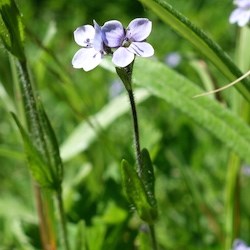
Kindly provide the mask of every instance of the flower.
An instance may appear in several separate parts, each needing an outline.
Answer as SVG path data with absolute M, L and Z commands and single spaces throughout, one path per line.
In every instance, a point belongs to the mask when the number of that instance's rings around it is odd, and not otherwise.
M 82 68 L 86 71 L 89 71 L 93 69 L 100 64 L 100 63 L 102 59 L 106 53 L 105 48 L 103 41 L 101 28 L 94 20 L 94 27 L 90 25 L 85 25 L 78 28 L 74 31 L 74 39 L 77 44 L 83 47 L 76 52 L 72 60 L 72 64 L 74 68 L 78 68 L 76 69 Z
M 237 6 L 237 7 L 231 14 L 229 20 L 230 23 L 238 23 L 238 25 L 242 27 L 246 25 L 250 20 L 250 0 L 235 0 L 234 2 Z
M 113 54 L 112 61 L 116 66 L 121 67 L 125 67 L 129 65 L 134 59 L 135 55 L 143 57 L 151 57 L 154 53 L 154 49 L 149 43 L 145 42 L 145 40 L 151 32 L 152 28 L 152 22 L 145 18 L 137 18 L 132 20 L 125 30 L 120 22 L 115 20 L 109 21 L 104 24 L 102 28 L 103 36 L 103 40 L 106 46 L 113 48 L 117 48 Z
M 232 250 L 250 250 L 250 246 L 249 248 L 244 241 L 240 239 L 235 239 L 233 243 L 233 247 Z
M 177 52 L 170 52 L 172 53 L 167 54 L 165 58 L 165 62 L 170 68 L 174 68 L 176 67 L 180 64 L 182 59 L 181 55 Z

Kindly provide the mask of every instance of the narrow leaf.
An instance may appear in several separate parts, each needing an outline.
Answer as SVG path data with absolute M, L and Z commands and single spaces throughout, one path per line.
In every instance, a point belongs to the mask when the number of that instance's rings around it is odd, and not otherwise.
M 55 183 L 55 187 L 61 184 L 63 172 L 63 167 L 60 155 L 59 148 L 57 141 L 56 136 L 49 120 L 45 112 L 41 103 L 38 107 L 39 117 L 40 115 L 41 124 L 48 151 L 50 162 L 52 166 Z
M 149 204 L 153 207 L 156 207 L 156 202 L 154 188 L 155 184 L 155 180 L 154 171 L 150 156 L 148 150 L 144 148 L 141 152 L 142 168 L 142 170 L 140 174 L 139 175 L 144 186 Z
M 13 112 L 13 117 L 18 127 L 22 137 L 27 158 L 28 162 L 28 166 L 31 173 L 34 179 L 35 180 L 36 180 L 39 185 L 43 187 L 52 188 L 53 184 L 53 182 L 52 178 L 44 161 L 43 158 L 39 152 L 33 145 L 31 140 L 19 121 L 15 114 Z
M 93 116 L 88 118 L 88 121 L 84 121 L 79 125 L 76 128 L 64 143 L 61 147 L 61 156 L 64 161 L 68 160 L 76 155 L 82 151 L 86 150 L 91 143 L 97 138 L 99 130 L 107 128 L 113 122 L 118 118 L 130 110 L 130 106 L 126 95 L 121 95 L 114 99 L 100 110 L 97 114 Z M 135 93 L 137 103 L 141 103 L 149 97 L 149 93 L 142 89 L 137 89 Z
M 24 49 L 23 45 L 24 39 L 24 29 L 20 14 L 14 0 L 1 0 L 0 3 L 0 38 L 2 41 L 6 49 L 11 53 L 20 59 L 24 59 Z
M 139 178 L 134 168 L 125 160 L 123 160 L 121 164 L 122 182 L 123 187 L 127 198 L 129 202 L 135 206 L 140 218 L 147 222 L 147 223 L 152 224 L 155 220 L 157 216 L 155 208 L 152 208 L 151 206 L 148 202 L 146 193 L 142 182 Z
M 223 106 L 213 99 L 208 97 L 191 98 L 202 90 L 195 84 L 185 78 L 167 67 L 163 64 L 145 59 L 137 59 L 135 63 L 133 82 L 143 87 L 144 87 L 154 95 L 163 99 L 172 106 L 184 113 L 223 142 L 225 146 L 234 151 L 244 160 L 250 164 L 250 128 L 241 118 L 237 117 L 234 113 Z
M 167 24 L 195 46 L 199 51 L 209 59 L 223 75 L 225 75 L 230 82 L 241 76 L 242 72 L 238 68 L 232 61 L 229 56 L 225 53 L 217 43 L 207 36 L 205 32 L 204 32 L 190 21 L 189 19 L 180 13 L 164 0 L 139 0 L 148 7 L 160 18 Z M 240 84 L 234 85 L 246 99 L 250 102 L 250 82 L 246 79 L 241 81 L 245 84 Z

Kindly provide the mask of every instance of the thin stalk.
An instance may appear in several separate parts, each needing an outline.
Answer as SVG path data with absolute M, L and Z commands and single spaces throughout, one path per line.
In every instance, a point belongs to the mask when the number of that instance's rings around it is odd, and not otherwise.
M 66 221 L 64 209 L 62 195 L 62 191 L 61 189 L 56 192 L 56 196 L 59 212 L 59 218 L 61 226 L 62 236 L 62 240 L 64 247 L 65 250 L 70 250 L 68 239 L 67 227 L 66 226 Z
M 133 122 L 134 139 L 136 155 L 137 163 L 137 172 L 139 177 L 141 178 L 142 168 L 141 150 L 140 145 L 139 129 L 137 112 L 135 102 L 133 91 L 131 85 L 129 89 L 127 89 L 127 90 L 131 107 L 132 118 Z M 157 243 L 155 234 L 155 230 L 154 225 L 149 225 L 150 233 L 151 237 L 152 247 L 153 250 L 157 250 Z
M 158 249 L 157 244 L 155 233 L 155 229 L 154 225 L 149 225 L 150 232 L 152 244 L 152 248 L 153 250 L 157 250 Z
M 237 206 L 237 200 L 235 200 L 236 195 L 238 195 L 237 190 L 238 192 L 237 188 L 238 184 L 237 184 L 239 168 L 240 166 L 240 160 L 238 156 L 233 153 L 231 153 L 229 160 L 227 175 L 226 180 L 226 190 L 225 209 L 226 207 L 225 214 L 225 250 L 231 248 L 233 240 L 234 240 L 237 235 L 236 234 L 238 230 L 236 222 L 237 211 L 235 209 Z
M 137 163 L 137 171 L 140 178 L 142 170 L 141 152 L 139 134 L 139 129 L 137 113 L 134 96 L 132 88 L 128 89 L 127 90 L 131 107 L 132 118 L 133 122 L 134 139 L 136 155 Z

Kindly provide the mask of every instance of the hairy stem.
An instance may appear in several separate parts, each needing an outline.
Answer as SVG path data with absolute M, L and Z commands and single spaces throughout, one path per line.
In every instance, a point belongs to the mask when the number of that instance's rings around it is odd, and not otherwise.
M 132 88 L 131 88 L 127 90 L 131 107 L 131 110 L 133 122 L 134 137 L 136 156 L 138 168 L 137 166 L 137 171 L 140 178 L 141 175 L 142 168 L 141 155 L 140 141 L 139 134 L 139 130 L 137 113 L 134 96 Z

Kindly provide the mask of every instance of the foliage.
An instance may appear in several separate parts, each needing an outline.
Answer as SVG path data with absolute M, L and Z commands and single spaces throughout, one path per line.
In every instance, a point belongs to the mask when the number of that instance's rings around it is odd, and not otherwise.
M 224 0 L 187 1 L 159 0 L 120 0 L 113 2 L 71 0 L 51 1 L 17 0 L 17 9 L 13 1 L 1 0 L 0 36 L 2 41 L 0 49 L 0 111 L 2 116 L 0 126 L 0 249 L 23 249 L 27 250 L 42 249 L 39 231 L 39 223 L 35 198 L 34 179 L 43 186 L 56 186 L 54 190 L 59 189 L 62 180 L 63 200 L 71 249 L 83 250 L 114 249 L 150 249 L 149 227 L 133 212 L 141 206 L 140 200 L 136 201 L 136 195 L 141 196 L 147 212 L 156 207 L 153 193 L 157 201 L 158 215 L 155 225 L 155 234 L 160 249 L 186 250 L 213 249 L 230 249 L 235 238 L 240 238 L 249 243 L 249 216 L 250 206 L 248 195 L 250 184 L 249 173 L 250 153 L 249 102 L 249 80 L 246 79 L 232 88 L 208 97 L 192 98 L 197 94 L 222 86 L 233 80 L 249 69 L 250 64 L 248 44 L 250 32 L 248 27 L 240 28 L 229 24 L 228 19 L 233 7 L 231 2 Z M 136 59 L 132 79 L 137 107 L 142 147 L 149 150 L 142 153 L 146 164 L 152 169 L 150 157 L 155 171 L 155 179 L 143 173 L 149 181 L 149 185 L 139 180 L 132 163 L 137 162 L 134 156 L 132 128 L 126 91 L 109 60 L 104 60 L 100 67 L 88 72 L 72 69 L 71 60 L 78 47 L 73 40 L 73 30 L 83 24 L 91 24 L 94 19 L 100 24 L 112 19 L 120 20 L 125 26 L 136 17 L 146 17 L 153 21 L 153 30 L 148 40 L 155 50 L 155 57 L 148 59 Z M 47 161 L 29 138 L 25 122 L 25 107 L 22 102 L 17 61 L 27 59 L 35 100 L 39 103 L 37 110 L 51 161 L 52 175 L 46 167 Z M 168 58 L 174 52 L 180 54 L 180 63 L 174 66 L 168 65 Z M 52 214 L 51 224 L 57 238 L 61 238 L 61 230 Z M 122 188 L 126 171 L 134 180 L 133 185 L 127 184 L 127 191 Z M 25 150 L 33 164 L 30 168 L 33 181 L 27 167 Z M 46 190 L 42 198 L 53 203 L 50 194 L 51 190 Z M 7 15 L 6 3 L 11 3 L 12 17 Z M 131 192 L 130 203 L 125 198 Z M 136 193 L 135 187 L 141 189 L 140 194 Z M 56 249 L 64 249 L 60 243 Z M 12 29 L 16 31 L 8 37 Z M 54 213 L 53 206 L 48 211 Z M 7 22 L 12 28 L 8 29 Z M 64 170 L 62 175 L 62 162 Z

